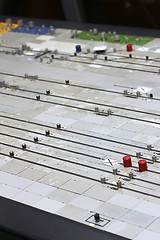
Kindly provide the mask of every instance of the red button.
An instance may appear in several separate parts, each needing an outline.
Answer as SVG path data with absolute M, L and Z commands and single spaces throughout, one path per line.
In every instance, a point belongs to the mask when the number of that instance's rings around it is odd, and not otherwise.
M 147 171 L 147 164 L 146 160 L 139 160 L 138 162 L 139 166 L 139 170 L 140 172 L 145 171 Z
M 125 47 L 127 48 L 127 52 L 131 52 L 132 50 L 132 44 L 129 44 Z
M 123 163 L 124 167 L 131 167 L 132 166 L 131 157 L 129 156 L 124 156 L 123 159 Z

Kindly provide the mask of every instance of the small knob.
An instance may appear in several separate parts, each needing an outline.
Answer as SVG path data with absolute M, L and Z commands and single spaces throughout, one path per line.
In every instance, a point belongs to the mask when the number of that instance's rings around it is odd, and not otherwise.
M 99 222 L 100 220 L 100 215 L 97 213 L 96 212 L 94 216 L 95 222 Z

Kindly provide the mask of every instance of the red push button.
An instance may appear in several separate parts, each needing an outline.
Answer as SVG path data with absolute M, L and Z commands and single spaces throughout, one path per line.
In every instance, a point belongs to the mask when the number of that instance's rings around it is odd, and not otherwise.
M 145 171 L 147 171 L 147 164 L 146 160 L 139 160 L 138 162 L 139 166 L 139 170 L 140 172 Z
M 125 47 L 127 48 L 127 52 L 131 52 L 132 50 L 132 44 L 129 44 Z
M 129 156 L 124 156 L 123 159 L 123 163 L 124 167 L 131 167 L 132 166 L 131 157 Z

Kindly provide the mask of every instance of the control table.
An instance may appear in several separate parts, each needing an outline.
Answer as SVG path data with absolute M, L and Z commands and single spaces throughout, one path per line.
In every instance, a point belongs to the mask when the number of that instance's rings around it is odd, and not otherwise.
M 160 234 L 160 119 L 160 40 L 156 31 L 151 32 L 147 30 L 140 35 L 140 30 L 130 29 L 127 34 L 127 29 L 108 26 L 80 25 L 76 28 L 74 24 L 62 27 L 62 23 L 58 22 L 39 24 L 40 22 L 7 20 L 1 19 L 6 26 L 6 32 L 0 35 L 0 181 L 0 229 L 2 234 L 10 234 L 17 239 L 75 239 L 98 240 L 109 239 L 160 240 Z M 84 29 L 87 34 L 91 39 L 82 39 Z

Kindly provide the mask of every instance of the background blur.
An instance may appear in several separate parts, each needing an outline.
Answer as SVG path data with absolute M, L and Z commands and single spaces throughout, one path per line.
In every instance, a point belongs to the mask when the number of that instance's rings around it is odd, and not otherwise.
M 0 14 L 4 16 L 6 15 L 10 16 L 25 17 L 34 18 L 49 19 L 70 21 L 77 22 L 82 22 L 103 24 L 107 24 L 121 26 L 127 26 L 148 28 L 159 29 L 160 27 L 160 0 L 0 0 Z

